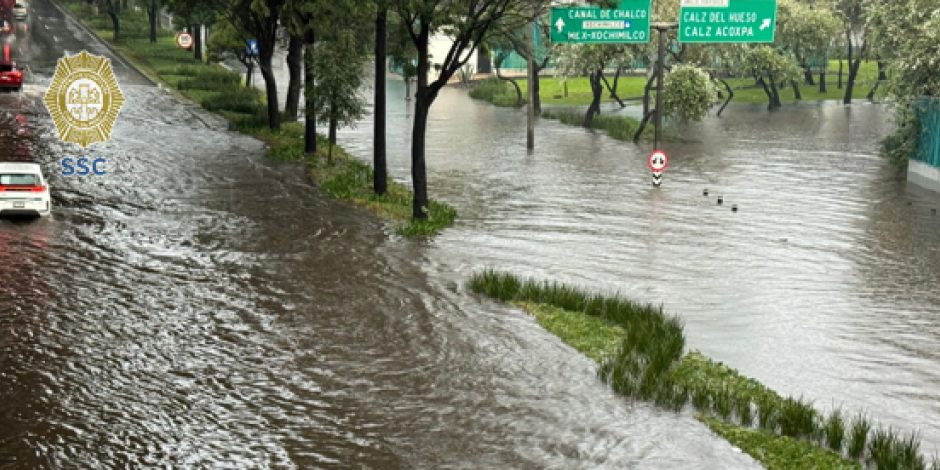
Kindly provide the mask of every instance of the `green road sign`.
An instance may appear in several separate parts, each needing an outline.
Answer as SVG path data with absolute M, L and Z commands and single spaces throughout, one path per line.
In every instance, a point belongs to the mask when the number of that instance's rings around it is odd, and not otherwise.
M 551 12 L 551 41 L 555 43 L 645 43 L 649 41 L 651 0 L 622 0 L 618 9 L 607 9 L 583 7 L 575 8 L 553 8 Z
M 774 39 L 777 5 L 777 0 L 680 0 L 679 42 L 688 43 L 772 43 Z

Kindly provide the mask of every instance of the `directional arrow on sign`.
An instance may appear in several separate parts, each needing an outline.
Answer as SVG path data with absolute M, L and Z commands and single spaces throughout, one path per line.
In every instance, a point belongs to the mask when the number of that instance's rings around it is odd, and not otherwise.
M 555 24 L 557 28 L 559 33 L 563 30 L 565 23 L 562 18 L 559 18 L 557 22 Z
M 763 20 L 762 24 L 759 29 L 762 30 L 763 30 L 771 26 L 771 19 L 768 18 Z

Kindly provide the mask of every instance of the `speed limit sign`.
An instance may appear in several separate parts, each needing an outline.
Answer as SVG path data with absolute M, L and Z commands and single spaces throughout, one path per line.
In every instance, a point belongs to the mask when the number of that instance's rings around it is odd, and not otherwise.
M 186 32 L 179 32 L 176 37 L 176 43 L 180 48 L 188 50 L 192 48 L 193 44 L 193 37 L 190 33 Z

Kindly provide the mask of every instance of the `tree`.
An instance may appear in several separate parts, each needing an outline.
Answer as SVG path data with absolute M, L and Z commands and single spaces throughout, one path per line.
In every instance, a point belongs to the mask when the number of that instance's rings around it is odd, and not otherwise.
M 592 92 L 592 101 L 586 112 L 582 126 L 590 129 L 594 116 L 600 112 L 600 103 L 603 90 L 602 80 L 605 69 L 609 67 L 620 67 L 629 66 L 634 59 L 629 46 L 622 44 L 566 44 L 558 46 L 558 56 L 556 62 L 556 70 L 565 79 L 577 76 L 588 76 Z
M 539 51 L 528 37 L 528 31 L 534 25 L 524 25 L 521 29 L 513 30 L 498 27 L 497 32 L 487 44 L 490 49 L 497 51 L 494 55 L 494 67 L 499 79 L 510 81 L 517 92 L 517 104 L 521 105 L 523 101 L 521 90 L 515 80 L 508 77 L 502 77 L 499 70 L 503 61 L 513 52 L 525 59 L 527 63 L 534 62 L 535 68 L 533 75 L 536 79 L 528 86 L 533 86 L 534 106 L 536 112 L 541 111 L 540 100 L 540 73 L 548 64 L 554 56 L 556 50 L 555 46 L 551 41 L 550 18 L 547 18 L 548 10 L 539 14 L 534 26 L 541 44 L 549 44 Z
M 314 102 L 318 119 L 329 123 L 328 137 L 330 145 L 328 152 L 328 162 L 332 165 L 332 149 L 336 144 L 336 132 L 339 125 L 351 126 L 365 114 L 365 104 L 360 90 L 363 84 L 362 69 L 366 60 L 354 30 L 340 30 L 333 40 L 318 45 L 315 55 L 315 74 L 314 78 L 315 98 Z
M 478 46 L 485 40 L 495 25 L 516 23 L 518 27 L 531 21 L 544 0 L 390 0 L 390 5 L 396 9 L 417 51 L 418 61 L 417 88 L 412 139 L 412 179 L 414 192 L 413 209 L 413 219 L 428 219 L 428 206 L 425 140 L 429 111 L 440 90 L 469 59 Z M 452 44 L 440 64 L 440 72 L 435 80 L 430 78 L 429 41 L 432 32 L 445 32 L 452 38 Z
M 417 77 L 417 50 L 413 42 L 407 32 L 407 27 L 397 14 L 395 10 L 387 10 L 389 24 L 387 30 L 387 41 L 386 45 L 391 67 L 397 70 L 401 70 L 401 74 L 406 86 L 405 100 L 410 100 L 412 96 L 410 89 L 411 82 Z
M 743 71 L 747 74 L 754 77 L 764 90 L 769 102 L 768 109 L 773 110 L 782 106 L 779 96 L 779 87 L 799 78 L 801 70 L 792 55 L 785 55 L 767 45 L 753 48 L 749 50 L 742 65 Z
M 838 19 L 824 4 L 811 6 L 791 0 L 781 0 L 778 7 L 777 43 L 781 45 L 783 50 L 790 52 L 803 70 L 804 82 L 808 85 L 816 85 L 809 62 L 812 57 L 820 59 L 820 77 L 822 90 L 825 85 L 825 66 L 822 62 L 825 58 L 829 47 L 834 37 L 838 36 L 841 25 Z M 797 82 L 793 81 L 794 94 L 799 98 L 800 94 Z
M 843 104 L 851 104 L 854 88 L 861 62 L 867 52 L 869 44 L 867 40 L 868 34 L 866 16 L 866 5 L 869 0 L 838 0 L 836 10 L 842 20 L 847 54 L 847 59 L 849 68 Z
M 870 25 L 879 25 L 877 40 L 885 42 L 880 46 L 892 51 L 896 58 L 888 68 L 887 92 L 896 100 L 895 121 L 898 126 L 896 132 L 881 142 L 882 153 L 898 164 L 904 164 L 915 149 L 920 131 L 917 106 L 920 99 L 940 99 L 940 44 L 940 8 L 934 0 L 898 0 L 894 2 L 883 2 L 873 6 L 868 12 Z
M 698 121 L 704 118 L 717 100 L 717 90 L 707 72 L 693 65 L 682 64 L 675 67 L 664 78 L 664 87 L 663 106 L 664 116 L 674 118 L 681 122 Z
M 225 9 L 232 24 L 239 32 L 241 36 L 250 36 L 258 41 L 258 62 L 260 70 L 265 82 L 265 90 L 267 101 L 268 124 L 270 129 L 280 129 L 281 118 L 278 101 L 276 78 L 272 66 L 272 60 L 276 44 L 276 35 L 279 17 L 287 0 L 231 0 L 230 7 Z
M 231 7 L 230 0 L 162 0 L 168 11 L 181 19 L 184 24 L 190 25 L 190 29 L 194 35 L 194 59 L 199 62 L 203 62 L 202 51 L 202 25 L 212 24 L 216 22 L 219 12 Z M 146 0 L 151 29 L 151 40 L 155 42 L 157 22 L 161 4 L 160 0 Z
M 288 89 L 285 101 L 284 114 L 284 119 L 288 121 L 296 121 L 298 118 L 301 87 L 303 54 L 304 46 L 302 37 L 295 34 L 290 34 L 288 47 L 287 62 L 289 74 Z
M 159 0 L 147 0 L 145 6 L 146 12 L 147 12 L 150 29 L 150 43 L 157 43 L 158 16 L 161 6 Z
M 118 10 L 119 6 L 116 0 L 95 0 L 97 5 L 105 10 L 106 13 L 112 21 L 114 36 L 114 40 L 116 41 L 120 39 L 120 22 L 118 14 Z

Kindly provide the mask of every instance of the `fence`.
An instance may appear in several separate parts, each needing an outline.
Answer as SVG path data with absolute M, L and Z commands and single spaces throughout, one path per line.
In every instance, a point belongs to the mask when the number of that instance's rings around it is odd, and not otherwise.
M 936 168 L 940 168 L 940 98 L 922 97 L 917 101 L 917 113 L 921 124 L 920 137 L 912 158 L 932 166 Z

